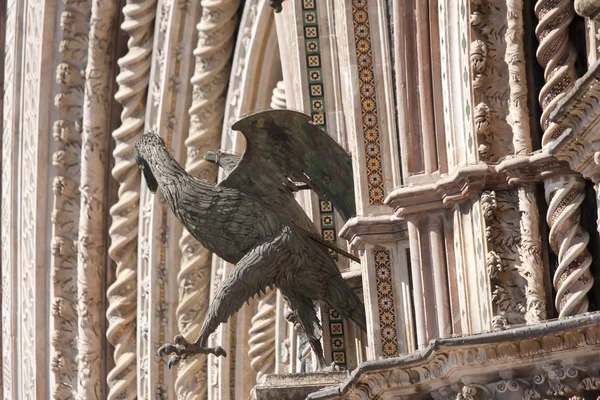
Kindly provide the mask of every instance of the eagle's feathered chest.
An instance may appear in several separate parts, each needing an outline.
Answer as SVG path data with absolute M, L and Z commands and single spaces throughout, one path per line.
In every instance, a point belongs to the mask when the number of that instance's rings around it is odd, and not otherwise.
M 283 224 L 281 219 L 260 204 L 237 190 L 222 188 L 208 184 L 201 184 L 197 181 L 191 180 L 162 188 L 163 192 L 173 212 L 190 233 L 206 248 L 229 262 L 236 263 L 255 245 L 280 230 Z

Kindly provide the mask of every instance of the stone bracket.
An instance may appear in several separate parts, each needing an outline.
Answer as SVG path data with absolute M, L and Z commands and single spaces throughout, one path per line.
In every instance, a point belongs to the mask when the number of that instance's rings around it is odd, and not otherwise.
M 339 237 L 348 240 L 350 251 L 357 251 L 363 248 L 363 245 L 368 242 L 372 242 L 377 243 L 389 241 L 395 241 L 408 238 L 408 232 L 406 224 L 403 218 L 400 218 L 393 215 L 384 215 L 382 216 L 354 217 L 347 221 L 338 233 Z

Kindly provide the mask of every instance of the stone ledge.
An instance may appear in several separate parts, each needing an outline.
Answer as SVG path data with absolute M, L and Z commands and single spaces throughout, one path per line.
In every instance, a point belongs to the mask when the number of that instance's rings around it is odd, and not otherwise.
M 339 399 L 387 398 L 384 394 L 399 396 L 421 395 L 475 382 L 482 385 L 501 379 L 530 378 L 548 373 L 558 366 L 588 367 L 597 370 L 600 366 L 600 313 L 596 312 L 569 318 L 519 327 L 507 330 L 450 338 L 433 340 L 428 347 L 416 352 L 399 357 L 365 362 L 352 372 L 349 378 L 339 385 L 309 395 L 306 399 Z M 469 376 L 469 382 L 464 381 L 464 376 Z
M 408 237 L 408 232 L 405 220 L 392 215 L 381 215 L 383 216 L 354 217 L 347 221 L 345 225 L 340 230 L 338 236 L 348 241 L 350 250 L 356 252 L 361 249 L 364 243 L 368 242 L 379 243 L 387 241 L 397 241 Z
M 276 374 L 266 375 L 264 380 L 253 388 L 250 396 L 250 400 L 303 400 L 310 394 L 327 387 L 338 385 L 350 377 L 347 371 L 342 372 L 316 373 L 305 373 L 277 375 Z
M 403 217 L 412 214 L 429 212 L 449 207 L 453 204 L 464 201 L 483 190 L 500 190 L 513 189 L 522 184 L 542 181 L 552 176 L 568 173 L 572 173 L 567 163 L 559 160 L 544 151 L 540 151 L 527 155 L 509 157 L 496 164 L 482 163 L 460 166 L 450 173 L 438 179 L 435 183 L 419 186 L 402 187 L 392 190 L 383 203 L 393 208 L 396 217 Z

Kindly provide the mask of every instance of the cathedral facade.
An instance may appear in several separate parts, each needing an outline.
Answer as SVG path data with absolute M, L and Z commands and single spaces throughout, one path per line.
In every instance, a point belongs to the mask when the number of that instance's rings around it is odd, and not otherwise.
M 600 115 L 600 0 L 587 0 L 35 0 L 0 1 L 0 81 L 3 86 L 1 160 L 1 391 L 3 399 L 356 399 L 515 400 L 600 399 Z M 246 141 L 230 127 L 246 114 L 268 109 L 293 109 L 305 113 L 352 156 L 356 217 L 343 221 L 330 202 L 307 190 L 296 196 L 324 239 L 359 257 L 360 263 L 331 251 L 343 277 L 364 301 L 367 318 L 366 333 L 324 303 L 316 304 L 322 323 L 322 343 L 331 371 L 316 371 L 310 346 L 277 288 L 252 299 L 210 337 L 227 351 L 228 357 L 194 356 L 169 369 L 156 350 L 179 333 L 191 341 L 197 337 L 215 289 L 234 267 L 202 247 L 179 223 L 160 194 L 149 193 L 134 159 L 134 143 L 143 132 L 154 129 L 190 175 L 215 182 L 223 177 L 203 154 L 220 149 L 242 155 Z

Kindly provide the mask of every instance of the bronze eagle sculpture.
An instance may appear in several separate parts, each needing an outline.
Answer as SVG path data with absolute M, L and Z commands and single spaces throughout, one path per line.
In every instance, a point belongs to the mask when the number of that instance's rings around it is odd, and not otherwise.
M 314 224 L 294 198 L 294 192 L 303 188 L 312 188 L 319 196 L 329 199 L 344 218 L 348 219 L 355 214 L 351 159 L 337 142 L 312 123 L 309 116 L 291 110 L 268 110 L 245 117 L 233 125 L 232 129 L 243 133 L 247 143 L 242 157 L 221 152 L 209 152 L 204 158 L 224 168 L 226 177 L 216 184 L 190 176 L 170 154 L 163 139 L 154 132 L 146 132 L 135 142 L 135 159 L 152 194 L 160 189 L 171 210 L 192 236 L 206 248 L 236 267 L 219 285 L 210 305 L 198 338 L 194 343 L 189 343 L 180 334 L 159 349 L 160 357 L 170 353 L 169 367 L 187 357 L 200 353 L 226 356 L 226 352 L 221 347 L 207 348 L 208 337 L 248 300 L 268 287 L 278 287 L 308 338 L 311 346 L 317 356 L 317 370 L 326 368 L 320 341 L 322 330 L 313 301 L 323 300 L 343 316 L 355 322 L 361 329 L 366 330 L 365 306 L 342 277 L 327 248 L 339 249 L 321 239 Z

